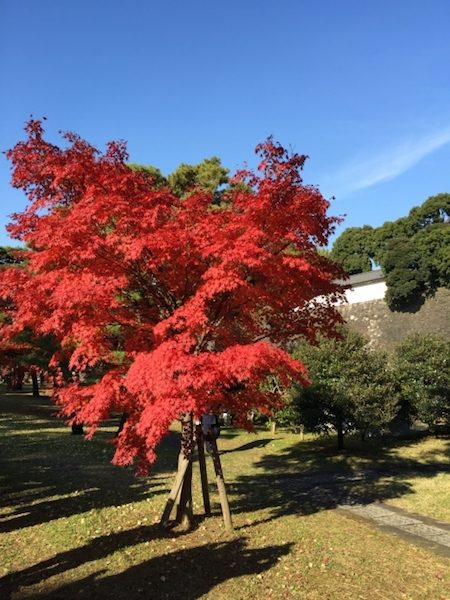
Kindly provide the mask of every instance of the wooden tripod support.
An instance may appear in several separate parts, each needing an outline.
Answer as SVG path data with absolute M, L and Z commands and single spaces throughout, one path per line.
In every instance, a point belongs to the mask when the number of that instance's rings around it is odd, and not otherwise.
M 191 526 L 193 521 L 192 498 L 192 473 L 193 451 L 196 445 L 198 456 L 205 516 L 210 516 L 211 512 L 203 434 L 201 426 L 196 424 L 195 431 L 195 437 L 192 425 L 192 416 L 188 420 L 182 422 L 182 446 L 179 457 L 178 470 L 161 519 L 160 524 L 166 528 L 169 524 L 170 516 L 174 507 L 176 507 L 176 513 L 175 524 L 181 524 L 187 528 Z M 233 527 L 220 458 L 215 439 L 208 436 L 207 440 L 210 445 L 212 458 L 216 477 L 216 481 L 225 527 L 228 531 L 232 531 Z

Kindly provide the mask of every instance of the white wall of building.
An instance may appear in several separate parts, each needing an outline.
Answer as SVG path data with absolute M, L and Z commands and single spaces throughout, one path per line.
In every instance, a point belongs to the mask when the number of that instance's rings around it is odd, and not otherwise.
M 381 299 L 384 299 L 387 287 L 384 281 L 377 281 L 375 282 L 369 282 L 366 284 L 356 286 L 353 288 L 346 290 L 345 294 L 349 304 L 364 302 Z

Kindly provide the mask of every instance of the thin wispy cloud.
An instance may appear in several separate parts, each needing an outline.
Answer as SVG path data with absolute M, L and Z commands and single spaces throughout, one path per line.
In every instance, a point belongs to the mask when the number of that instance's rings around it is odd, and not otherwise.
M 326 187 L 332 190 L 333 195 L 340 197 L 345 196 L 353 192 L 371 187 L 377 184 L 394 179 L 411 168 L 428 155 L 450 142 L 450 127 L 430 135 L 416 139 L 410 139 L 385 150 L 381 154 L 346 165 L 333 176 L 329 176 Z

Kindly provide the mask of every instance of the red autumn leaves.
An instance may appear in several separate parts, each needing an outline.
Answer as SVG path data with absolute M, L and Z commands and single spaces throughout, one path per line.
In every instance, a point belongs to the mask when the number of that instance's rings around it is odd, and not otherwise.
M 53 360 L 53 369 L 60 368 L 62 386 L 55 396 L 64 414 L 93 428 L 112 411 L 125 411 L 129 417 L 118 439 L 114 462 L 124 465 L 136 459 L 143 470 L 155 460 L 155 448 L 172 421 L 188 411 L 200 415 L 210 407 L 227 407 L 242 424 L 252 407 L 267 411 L 279 404 L 281 397 L 267 391 L 266 378 L 272 374 L 283 386 L 294 380 L 307 382 L 304 368 L 282 348 L 295 335 L 313 339 L 317 332 L 332 333 L 340 318 L 333 305 L 341 290 L 334 280 L 341 274 L 337 267 L 316 249 L 325 244 L 337 220 L 327 215 L 328 203 L 316 188 L 303 186 L 300 173 L 305 157 L 289 154 L 270 139 L 257 148 L 262 158 L 259 174 L 241 173 L 236 176 L 243 183 L 229 186 L 218 205 L 210 193 L 195 188 L 185 199 L 177 197 L 167 188 L 153 188 L 148 178 L 126 166 L 127 155 L 123 143 L 110 143 L 104 155 L 75 135 L 65 135 L 67 144 L 62 149 L 44 140 L 41 122 L 31 121 L 27 127 L 28 138 L 7 153 L 13 167 L 13 185 L 24 190 L 30 200 L 25 212 L 13 216 L 10 234 L 27 244 L 26 261 L 21 268 L 3 268 L 0 279 L 0 292 L 10 308 L 10 325 L 4 325 L 4 334 L 10 337 L 29 326 L 36 335 L 53 334 L 61 348 Z

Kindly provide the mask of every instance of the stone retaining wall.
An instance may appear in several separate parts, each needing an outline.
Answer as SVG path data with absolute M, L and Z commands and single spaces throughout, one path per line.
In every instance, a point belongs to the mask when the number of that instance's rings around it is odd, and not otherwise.
M 394 312 L 389 309 L 383 299 L 342 306 L 340 310 L 350 326 L 369 338 L 371 344 L 374 348 L 391 349 L 409 335 L 413 333 L 435 333 L 450 339 L 450 290 L 443 288 L 438 290 L 434 297 L 427 299 L 421 307 L 414 312 Z

